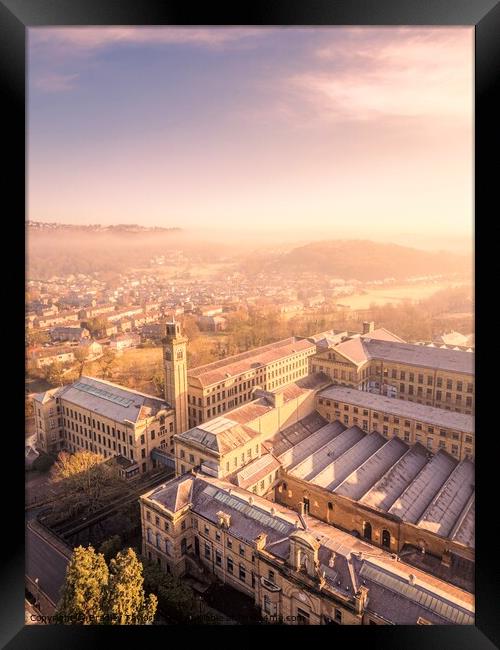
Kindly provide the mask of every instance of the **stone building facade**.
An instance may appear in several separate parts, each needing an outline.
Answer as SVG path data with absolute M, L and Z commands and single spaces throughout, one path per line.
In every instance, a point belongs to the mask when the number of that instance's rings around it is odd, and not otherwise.
M 86 450 L 101 454 L 105 459 L 120 457 L 126 460 L 128 473 L 143 473 L 156 467 L 156 461 L 150 456 L 153 449 L 159 447 L 173 453 L 173 442 L 175 419 L 174 411 L 165 401 L 111 383 L 103 380 L 82 376 L 78 381 L 66 386 L 39 394 L 34 398 L 37 446 L 48 453 L 54 453 L 64 449 L 72 452 Z
M 474 396 L 475 392 L 474 369 L 474 354 L 469 352 L 421 346 L 394 341 L 371 338 L 372 334 L 368 333 L 364 335 L 351 337 L 332 347 L 318 352 L 311 360 L 311 371 L 326 373 L 334 384 L 341 385 L 459 413 L 474 414 Z
M 470 593 L 429 576 L 425 572 L 397 560 L 389 553 L 310 517 L 306 520 L 294 512 L 216 479 L 192 472 L 144 494 L 140 499 L 143 540 L 143 554 L 167 572 L 178 576 L 189 573 L 226 584 L 246 594 L 254 603 L 264 620 L 289 624 L 420 624 L 473 624 L 474 600 Z

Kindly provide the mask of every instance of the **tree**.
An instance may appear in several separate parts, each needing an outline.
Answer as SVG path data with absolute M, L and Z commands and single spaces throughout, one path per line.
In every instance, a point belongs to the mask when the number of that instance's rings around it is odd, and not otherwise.
M 163 398 L 165 394 L 165 373 L 164 369 L 163 364 L 159 364 L 155 369 L 154 373 L 151 380 L 158 395 L 159 395 Z
M 42 373 L 43 378 L 51 385 L 62 385 L 62 382 L 64 370 L 60 362 L 54 362 L 49 365 L 44 367 Z
M 27 342 L 28 346 L 42 345 L 50 342 L 50 336 L 48 331 L 44 330 L 38 330 L 34 331 L 27 331 Z
M 84 347 L 76 347 L 74 351 L 75 360 L 79 363 L 79 377 L 82 376 L 86 360 L 87 360 L 88 352 Z
M 197 612 L 197 605 L 196 600 L 191 589 L 177 578 L 171 575 L 164 573 L 157 564 L 143 557 L 142 560 L 143 565 L 144 585 L 145 589 L 150 590 L 157 594 L 158 598 L 158 607 L 161 612 L 168 616 L 174 618 L 176 622 L 192 621 Z
M 33 398 L 26 398 L 25 401 L 25 416 L 26 418 L 30 418 L 34 416 L 34 402 Z
M 108 348 L 104 350 L 102 357 L 98 360 L 103 378 L 108 378 L 112 376 L 112 370 L 116 362 L 116 355 L 114 351 Z
M 86 321 L 86 327 L 89 331 L 92 337 L 96 338 L 104 334 L 107 326 L 110 324 L 107 319 L 103 317 L 96 317 L 90 319 Z
M 143 568 L 134 551 L 130 548 L 117 554 L 115 558 L 111 559 L 109 569 L 103 554 L 97 553 L 92 546 L 85 548 L 81 546 L 75 549 L 67 568 L 65 582 L 63 586 L 61 599 L 57 608 L 56 614 L 63 623 L 88 625 L 93 624 L 149 624 L 153 622 L 157 607 L 157 597 L 151 593 L 146 599 L 143 587 L 144 579 L 142 574 Z
M 200 330 L 197 324 L 195 317 L 190 315 L 185 315 L 182 320 L 182 327 L 184 335 L 191 341 L 199 337 L 200 335 Z
M 89 512 L 96 510 L 105 504 L 108 499 L 124 490 L 124 481 L 119 478 L 118 469 L 115 463 L 105 462 L 103 456 L 85 450 L 71 454 L 62 450 L 58 455 L 51 472 L 50 482 L 59 487 L 60 498 L 54 504 L 54 514 L 57 520 L 59 514 L 64 513 L 66 517 L 70 514 L 74 514 L 85 509 Z
M 109 582 L 106 597 L 106 610 L 111 624 L 132 625 L 152 624 L 155 616 L 158 600 L 154 594 L 149 594 L 146 599 L 144 589 L 143 567 L 132 548 L 128 548 L 126 551 L 120 552 L 110 562 Z
M 119 535 L 115 535 L 102 542 L 99 548 L 99 553 L 103 554 L 107 562 L 108 562 L 121 550 L 122 546 L 121 538 Z
M 62 591 L 62 596 L 56 613 L 63 623 L 88 625 L 101 623 L 104 615 L 105 590 L 108 584 L 109 572 L 103 555 L 96 553 L 93 547 L 85 548 L 79 545 L 74 551 L 66 571 L 66 576 Z

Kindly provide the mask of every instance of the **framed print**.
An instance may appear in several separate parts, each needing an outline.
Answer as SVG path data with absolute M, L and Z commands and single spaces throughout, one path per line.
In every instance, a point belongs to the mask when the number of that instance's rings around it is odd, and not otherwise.
M 2 1 L 1 65 L 9 135 L 4 183 L 14 209 L 7 212 L 9 250 L 20 246 L 6 270 L 10 313 L 24 314 L 24 324 L 6 330 L 18 408 L 8 422 L 25 422 L 25 466 L 9 474 L 5 487 L 20 521 L 8 525 L 11 552 L 3 558 L 2 641 L 6 648 L 89 645 L 89 635 L 166 635 L 172 625 L 195 634 L 236 634 L 242 626 L 258 634 L 355 635 L 368 626 L 377 643 L 397 647 L 494 648 L 499 642 L 490 491 L 496 457 L 492 421 L 495 381 L 486 374 L 486 325 L 494 326 L 492 299 L 495 167 L 488 162 L 498 143 L 496 80 L 500 10 L 497 2 L 324 2 L 189 10 L 177 3 Z M 24 373 L 14 343 L 17 335 L 24 352 Z

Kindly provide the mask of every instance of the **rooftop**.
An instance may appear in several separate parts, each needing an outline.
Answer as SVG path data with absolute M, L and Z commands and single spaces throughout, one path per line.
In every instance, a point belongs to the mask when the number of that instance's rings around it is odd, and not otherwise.
M 449 428 L 468 433 L 474 433 L 474 420 L 473 416 L 403 400 L 389 397 L 356 389 L 333 385 L 318 393 L 318 397 L 330 400 L 346 402 L 358 406 L 386 413 L 404 418 L 412 419 L 439 427 Z
M 474 354 L 457 350 L 438 348 L 404 343 L 392 340 L 382 340 L 376 332 L 371 333 L 347 340 L 336 345 L 333 349 L 342 354 L 355 363 L 361 365 L 365 362 L 372 359 L 405 364 L 450 372 L 474 375 Z
M 181 433 L 176 436 L 179 439 L 186 442 L 190 442 L 222 455 L 246 443 L 258 435 L 258 432 L 227 417 L 221 416 Z
M 188 369 L 188 378 L 196 379 L 204 386 L 224 381 L 230 377 L 234 377 L 259 367 L 263 367 L 268 364 L 289 356 L 294 353 L 308 351 L 314 352 L 316 348 L 314 344 L 306 340 L 301 340 L 295 337 L 291 337 L 286 339 L 273 343 L 242 353 L 192 369 Z
M 247 489 L 272 472 L 278 469 L 281 464 L 272 454 L 268 453 L 258 458 L 247 465 L 240 471 L 236 474 L 236 479 L 238 486 Z
M 321 428 L 285 451 L 279 458 L 288 475 L 319 486 L 330 492 L 343 496 L 449 539 L 474 549 L 474 464 L 469 460 L 458 462 L 442 449 L 434 457 L 419 443 L 411 447 L 398 437 L 387 439 L 375 432 L 367 434 L 356 426 L 347 429 L 337 421 Z M 298 450 L 293 459 L 293 449 Z
M 61 389 L 58 396 L 66 401 L 78 406 L 100 414 L 113 420 L 122 422 L 126 421 L 136 423 L 144 419 L 157 415 L 159 411 L 170 408 L 164 400 L 123 387 L 104 380 L 83 376 L 79 380 Z
M 189 505 L 194 512 L 218 526 L 220 510 L 230 516 L 229 531 L 236 538 L 252 546 L 261 534 L 266 534 L 264 550 L 283 563 L 288 561 L 290 553 L 290 538 L 301 538 L 318 544 L 319 568 L 325 579 L 324 591 L 352 598 L 361 583 L 369 588 L 368 610 L 378 614 L 392 623 L 415 624 L 421 615 L 434 623 L 473 623 L 474 607 L 473 595 L 402 561 L 395 560 L 392 554 L 312 517 L 307 517 L 305 528 L 296 512 L 222 481 L 199 474 L 189 474 L 177 478 L 141 497 L 174 511 Z M 413 575 L 413 584 L 409 583 Z

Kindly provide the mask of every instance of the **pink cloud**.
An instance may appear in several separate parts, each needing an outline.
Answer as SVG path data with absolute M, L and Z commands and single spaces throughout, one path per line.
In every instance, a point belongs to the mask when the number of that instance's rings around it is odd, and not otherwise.
M 316 52 L 317 58 L 327 65 L 332 64 L 332 71 L 323 70 L 292 76 L 287 80 L 289 87 L 302 94 L 319 115 L 327 119 L 333 118 L 367 120 L 383 116 L 404 117 L 444 117 L 470 121 L 472 114 L 473 82 L 473 32 L 469 29 L 408 29 L 397 30 L 387 29 L 372 33 L 359 29 L 350 31 L 349 47 L 343 41 L 322 47 Z

